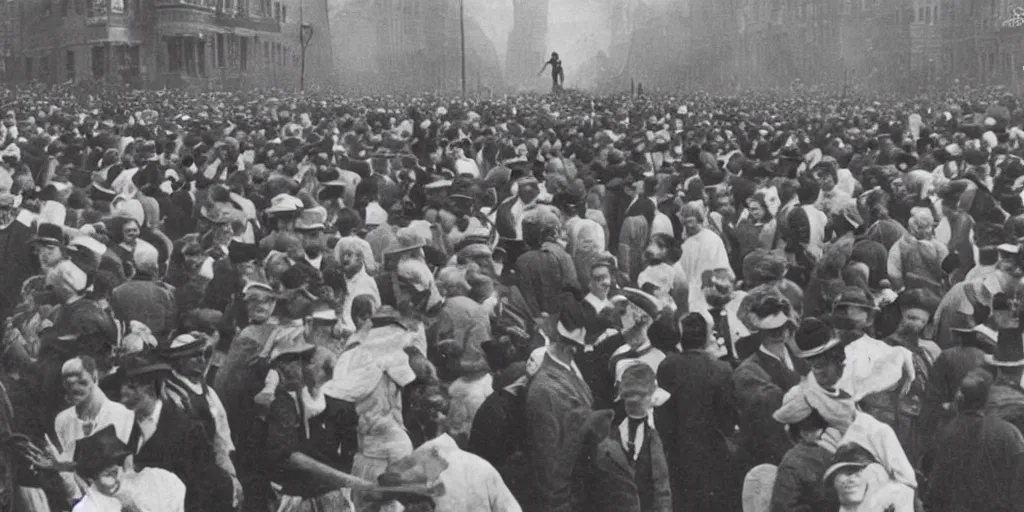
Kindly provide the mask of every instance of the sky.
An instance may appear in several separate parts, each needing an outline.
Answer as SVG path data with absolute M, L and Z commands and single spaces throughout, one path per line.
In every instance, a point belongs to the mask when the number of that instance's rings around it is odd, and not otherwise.
M 608 6 L 613 0 L 550 0 L 547 46 L 548 52 L 557 51 L 564 64 L 568 85 L 572 84 L 573 69 L 581 66 L 600 51 L 607 51 L 610 40 L 607 18 L 608 14 Z M 490 36 L 503 63 L 507 54 L 508 44 L 508 35 L 512 28 L 514 16 L 512 0 L 465 0 L 466 15 L 474 18 Z M 537 62 L 538 70 L 543 63 Z

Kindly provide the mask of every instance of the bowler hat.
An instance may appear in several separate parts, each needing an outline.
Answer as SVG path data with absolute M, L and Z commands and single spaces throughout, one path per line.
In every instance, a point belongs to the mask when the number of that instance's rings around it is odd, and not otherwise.
M 856 444 L 846 444 L 837 448 L 833 456 L 831 465 L 827 468 L 822 477 L 827 484 L 837 471 L 846 468 L 862 469 L 870 464 L 878 462 L 874 456 L 866 449 Z
M 197 333 L 187 333 L 179 335 L 174 338 L 168 343 L 158 348 L 161 357 L 165 360 L 172 361 L 204 355 L 205 352 L 213 346 L 209 344 L 207 336 Z
M 1024 366 L 1024 341 L 1020 328 L 1014 329 L 1000 329 L 994 354 L 985 354 L 985 361 L 990 365 L 998 367 L 1020 367 Z

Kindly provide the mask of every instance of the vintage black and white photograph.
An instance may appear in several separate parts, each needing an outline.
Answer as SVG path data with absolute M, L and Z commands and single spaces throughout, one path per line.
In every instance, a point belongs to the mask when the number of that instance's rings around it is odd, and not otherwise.
M 1024 0 L 0 0 L 0 512 L 1024 512 L 1024 100 Z

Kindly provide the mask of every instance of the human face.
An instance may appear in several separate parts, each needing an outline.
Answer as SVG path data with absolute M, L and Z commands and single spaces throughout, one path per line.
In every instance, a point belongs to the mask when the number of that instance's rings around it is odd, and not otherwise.
M 55 267 L 63 258 L 63 253 L 60 247 L 58 246 L 47 244 L 40 244 L 35 247 L 41 267 L 45 269 Z
M 75 371 L 63 375 L 63 384 L 67 399 L 72 406 L 77 405 L 89 397 L 95 385 L 96 381 L 94 376 L 85 371 Z
M 138 223 L 134 221 L 129 221 L 123 225 L 122 229 L 122 233 L 125 243 L 130 245 L 135 243 L 138 238 L 140 234 L 140 227 Z
M 907 193 L 905 185 L 902 179 L 896 179 L 891 182 L 890 186 L 893 192 L 893 195 L 897 197 L 904 197 Z
M 835 181 L 830 174 L 821 172 L 816 174 L 816 178 L 819 184 L 820 190 L 825 192 L 829 192 L 833 190 L 836 185 Z
M 198 270 L 201 266 L 206 257 L 201 251 L 196 253 L 184 254 L 184 258 L 185 262 L 187 268 L 193 270 Z
M 108 496 L 114 496 L 120 490 L 121 480 L 123 473 L 123 467 L 120 465 L 114 465 L 100 472 L 91 482 L 99 492 Z
M 121 403 L 128 409 L 133 411 L 145 403 L 147 390 L 145 384 L 130 380 L 126 380 L 121 386 Z
M 217 245 L 226 246 L 230 245 L 231 239 L 234 234 L 233 229 L 230 224 L 220 224 L 212 227 L 212 238 Z
M 870 323 L 871 317 L 870 313 L 866 308 L 850 305 L 852 306 L 841 306 L 836 309 L 835 313 L 848 319 L 855 325 L 857 329 L 862 329 Z
M 179 360 L 175 363 L 175 367 L 178 372 L 186 377 L 200 378 L 205 375 L 208 365 L 209 358 L 212 354 L 212 346 L 206 348 L 203 353 Z
M 647 246 L 645 253 L 645 258 L 648 264 L 656 264 L 665 261 L 667 250 L 654 240 Z
M 683 219 L 683 223 L 686 233 L 690 236 L 695 235 L 700 232 L 701 228 L 701 223 L 698 218 L 690 216 Z
M 646 323 L 648 325 L 652 322 L 650 316 L 644 310 L 631 303 L 625 306 L 622 317 L 622 323 L 623 331 L 627 331 L 637 325 Z M 648 340 L 645 329 L 641 329 L 635 336 L 628 340 L 628 344 L 635 348 L 643 346 Z
M 858 505 L 864 500 L 867 490 L 867 483 L 863 473 L 863 469 L 851 468 L 837 471 L 833 484 L 839 498 L 840 504 L 844 506 Z
M 754 199 L 752 199 L 747 201 L 747 207 L 749 214 L 751 218 L 754 222 L 760 222 L 764 219 L 765 215 L 765 210 L 762 206 L 760 202 Z
M 832 390 L 841 379 L 845 365 L 845 353 L 842 348 L 830 350 L 826 353 L 810 359 L 811 368 L 816 381 L 823 387 Z
M 273 313 L 276 302 L 275 298 L 265 295 L 256 295 L 258 296 L 248 298 L 245 302 L 247 315 L 251 324 L 263 324 L 268 320 Z
M 317 257 L 323 252 L 324 246 L 323 230 L 309 230 L 301 233 L 304 249 L 309 256 L 313 258 Z
M 530 203 L 534 201 L 539 195 L 539 190 L 536 186 L 532 185 L 521 186 L 519 193 L 520 198 L 523 203 Z
M 607 298 L 612 283 L 610 268 L 603 266 L 592 268 L 591 275 L 591 279 L 589 284 L 590 292 L 597 297 L 603 299 Z
M 341 252 L 341 263 L 344 271 L 347 276 L 353 276 L 361 270 L 363 266 L 363 256 L 360 251 L 350 250 L 345 250 Z
M 621 395 L 626 414 L 631 418 L 640 419 L 647 417 L 649 413 L 653 408 L 653 393 L 630 392 Z
M 903 312 L 899 328 L 899 333 L 916 335 L 921 333 L 929 321 L 930 315 L 925 310 L 914 308 L 910 308 Z

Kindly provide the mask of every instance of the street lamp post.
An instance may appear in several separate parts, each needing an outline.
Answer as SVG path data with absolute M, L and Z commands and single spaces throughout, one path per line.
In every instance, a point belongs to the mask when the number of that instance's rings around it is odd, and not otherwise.
M 312 25 L 304 22 L 300 26 L 300 35 L 301 59 L 300 82 L 300 90 L 304 90 L 305 80 L 306 58 L 306 50 L 313 36 L 314 31 Z

